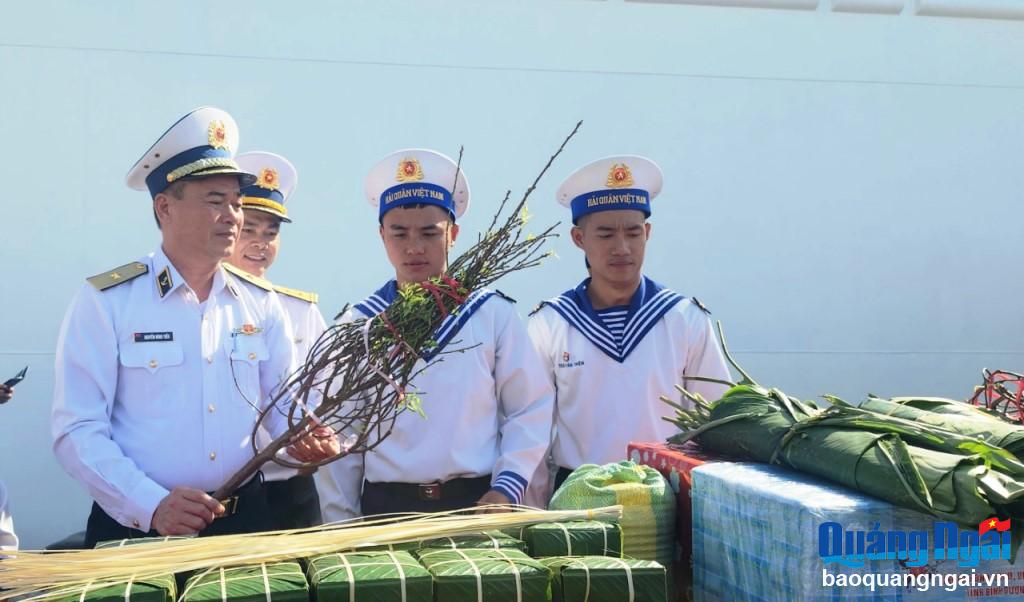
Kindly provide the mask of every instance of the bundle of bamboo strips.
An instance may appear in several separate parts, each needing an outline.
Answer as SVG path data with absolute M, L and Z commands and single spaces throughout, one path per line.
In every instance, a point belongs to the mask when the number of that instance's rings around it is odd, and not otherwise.
M 150 542 L 122 547 L 54 552 L 20 551 L 0 563 L 0 584 L 7 590 L 0 591 L 0 598 L 26 596 L 19 601 L 26 602 L 81 594 L 86 586 L 90 590 L 168 574 L 222 567 L 255 564 L 321 555 L 363 546 L 399 543 L 439 537 L 465 535 L 538 523 L 583 520 L 617 521 L 621 517 L 622 506 L 570 511 L 548 511 L 509 506 L 484 506 L 475 509 L 489 511 L 482 514 L 467 514 L 463 511 L 381 517 L 373 520 L 332 524 L 307 529 Z

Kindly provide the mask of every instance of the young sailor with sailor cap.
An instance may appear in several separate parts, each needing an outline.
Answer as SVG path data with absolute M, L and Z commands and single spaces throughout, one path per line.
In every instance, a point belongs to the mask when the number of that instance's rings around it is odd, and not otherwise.
M 257 475 L 224 501 L 206 494 L 225 483 L 252 455 L 250 438 L 259 411 L 267 406 L 282 377 L 293 372 L 292 336 L 277 294 L 263 283 L 231 275 L 220 264 L 230 255 L 242 223 L 241 188 L 255 180 L 233 160 L 239 132 L 229 113 L 207 106 L 188 113 L 163 134 L 130 171 L 126 180 L 131 189 L 148 190 L 163 242 L 154 253 L 87 280 L 71 302 L 60 331 L 55 362 L 56 382 L 51 426 L 58 463 L 86 488 L 94 500 L 86 531 L 87 547 L 101 540 L 149 535 L 218 534 L 256 531 L 271 528 L 262 481 Z M 289 451 L 300 460 L 320 460 L 338 453 L 337 439 L 306 434 Z M 279 434 L 285 426 L 279 412 L 272 412 L 271 430 Z
M 458 349 L 413 378 L 410 389 L 420 396 L 425 418 L 410 410 L 400 414 L 389 437 L 367 454 L 347 456 L 317 472 L 324 519 L 330 521 L 383 513 L 441 511 L 492 503 L 521 503 L 530 477 L 536 472 L 549 445 L 553 396 L 551 386 L 510 299 L 495 291 L 484 289 L 473 292 L 459 310 L 446 318 L 436 332 L 437 346 L 427 359 Z M 366 180 L 366 193 L 371 204 L 378 209 L 379 231 L 388 258 L 395 270 L 395 277 L 340 318 L 344 321 L 373 317 L 384 311 L 396 296 L 400 287 L 445 274 L 448 252 L 460 232 L 456 220 L 463 215 L 469 204 L 469 187 L 464 175 L 451 158 L 431 150 L 407 149 L 388 155 L 372 169 Z
M 651 230 L 651 202 L 662 189 L 662 172 L 654 162 L 638 156 L 617 156 L 594 161 L 571 174 L 557 190 L 557 200 L 572 211 L 572 242 L 584 252 L 590 275 L 576 287 L 540 304 L 529 319 L 528 330 L 556 390 L 556 420 L 552 456 L 556 467 L 555 488 L 576 468 L 587 463 L 601 464 L 623 460 L 629 440 L 663 441 L 676 429 L 661 417 L 671 412 L 658 396 L 673 395 L 677 382 L 713 401 L 725 390 L 720 385 L 686 379 L 690 376 L 728 378 L 728 371 L 705 308 L 695 299 L 684 296 L 643 275 L 644 254 Z M 551 489 L 541 477 L 534 479 L 529 501 L 543 504 Z
M 256 183 L 241 189 L 244 220 L 238 242 L 225 268 L 238 275 L 264 278 L 279 254 L 281 224 L 291 222 L 286 206 L 297 184 L 298 175 L 294 166 L 282 156 L 267 152 L 256 151 L 239 154 L 235 159 L 241 169 L 256 175 Z M 275 529 L 295 529 L 321 524 L 320 504 L 312 472 L 289 468 L 270 462 L 263 467 L 267 494 Z M 327 327 L 317 306 L 317 294 L 274 285 L 287 316 L 293 336 L 295 359 L 300 364 L 305 362 L 313 344 Z

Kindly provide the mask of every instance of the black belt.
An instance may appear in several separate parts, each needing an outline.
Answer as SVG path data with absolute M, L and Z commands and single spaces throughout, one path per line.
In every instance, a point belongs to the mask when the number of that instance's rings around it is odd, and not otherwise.
M 254 496 L 262 496 L 264 493 L 264 478 L 262 472 L 257 472 L 257 474 L 247 482 L 234 491 L 232 495 L 227 498 L 218 501 L 224 506 L 225 512 L 216 518 L 225 518 L 233 515 L 238 512 L 239 505 L 245 502 L 246 499 Z M 207 492 L 208 495 L 212 495 L 212 492 Z
M 481 477 L 452 479 L 443 483 L 437 482 L 424 484 L 391 482 L 366 482 L 365 486 L 374 488 L 381 492 L 393 496 L 430 501 L 437 501 L 452 498 L 464 497 L 489 486 L 491 481 L 491 475 Z
M 554 486 L 554 490 L 558 490 L 565 481 L 572 473 L 573 469 L 568 468 L 559 466 L 556 474 Z

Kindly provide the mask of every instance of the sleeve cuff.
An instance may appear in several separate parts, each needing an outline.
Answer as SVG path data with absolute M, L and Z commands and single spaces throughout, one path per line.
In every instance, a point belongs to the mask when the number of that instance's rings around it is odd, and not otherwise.
M 118 522 L 128 527 L 142 531 L 150 531 L 153 514 L 160 503 L 170 492 L 149 478 L 143 478 L 133 490 L 127 495 L 123 515 L 118 517 Z
M 520 505 L 527 489 L 527 480 L 513 471 L 502 471 L 492 483 L 491 489 L 504 495 L 510 499 L 512 504 Z

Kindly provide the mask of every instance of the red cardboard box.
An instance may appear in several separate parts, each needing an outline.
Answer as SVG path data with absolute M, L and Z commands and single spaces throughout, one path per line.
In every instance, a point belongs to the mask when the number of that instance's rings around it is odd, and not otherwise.
M 688 442 L 682 446 L 676 446 L 665 443 L 653 443 L 629 442 L 627 449 L 627 457 L 634 462 L 655 468 L 668 480 L 677 495 L 677 523 L 676 530 L 680 553 L 676 568 L 676 579 L 681 591 L 685 591 L 692 581 L 691 570 L 692 535 L 692 512 L 690 492 L 692 482 L 690 473 L 692 469 L 716 458 L 709 454 L 702 452 L 694 442 Z

